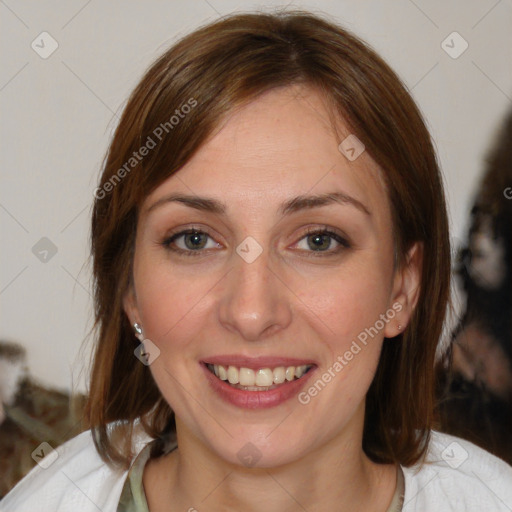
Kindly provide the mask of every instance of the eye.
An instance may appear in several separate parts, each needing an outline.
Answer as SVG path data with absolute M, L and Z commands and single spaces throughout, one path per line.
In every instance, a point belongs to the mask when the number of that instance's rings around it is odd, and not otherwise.
M 220 245 L 211 238 L 206 232 L 195 229 L 187 229 L 171 235 L 163 241 L 163 245 L 168 249 L 188 256 L 192 256 L 199 255 L 200 252 L 205 249 L 211 249 L 220 247 Z
M 161 243 L 165 248 L 176 253 L 187 256 L 198 256 L 211 249 L 222 248 L 221 244 L 217 243 L 208 233 L 199 229 L 191 228 L 170 235 Z M 295 244 L 296 248 L 302 251 L 311 253 L 315 256 L 337 254 L 343 250 L 350 247 L 350 243 L 341 235 L 327 228 L 310 228 L 302 238 Z
M 310 252 L 332 254 L 336 254 L 347 248 L 350 248 L 350 244 L 344 237 L 337 233 L 328 229 L 325 228 L 321 229 L 309 229 L 306 235 L 295 246 L 300 250 Z

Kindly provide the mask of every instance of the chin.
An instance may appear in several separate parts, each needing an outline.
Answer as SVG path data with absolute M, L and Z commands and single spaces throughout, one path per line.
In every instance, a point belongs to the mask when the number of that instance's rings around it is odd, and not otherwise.
M 204 441 L 216 455 L 231 464 L 248 468 L 274 468 L 292 463 L 303 457 L 313 446 L 315 440 L 300 434 L 303 429 L 297 428 L 294 433 L 285 430 L 279 431 L 276 427 L 278 423 L 242 428 L 236 433 L 232 433 L 233 437 L 226 435 L 219 437 L 206 436 Z

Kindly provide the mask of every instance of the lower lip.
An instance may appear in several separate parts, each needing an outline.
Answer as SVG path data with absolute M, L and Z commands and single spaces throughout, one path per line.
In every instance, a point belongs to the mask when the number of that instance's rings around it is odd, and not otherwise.
M 274 407 L 283 403 L 299 393 L 299 392 L 305 385 L 316 368 L 312 368 L 304 375 L 300 378 L 292 381 L 288 381 L 271 390 L 265 391 L 247 391 L 235 388 L 217 377 L 202 363 L 201 365 L 208 381 L 215 392 L 224 400 L 240 408 L 253 409 L 262 409 Z

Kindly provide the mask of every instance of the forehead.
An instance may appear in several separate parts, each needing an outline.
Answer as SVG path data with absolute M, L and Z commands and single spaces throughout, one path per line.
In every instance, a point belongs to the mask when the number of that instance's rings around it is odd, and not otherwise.
M 338 118 L 335 133 L 327 104 L 323 97 L 313 89 L 302 86 L 292 86 L 270 91 L 230 114 L 187 164 L 153 191 L 145 203 L 147 207 L 167 194 L 177 192 L 217 198 L 227 205 L 227 210 L 239 208 L 246 210 L 270 209 L 284 202 L 290 197 L 307 194 L 319 194 L 341 191 L 361 201 L 379 216 L 389 216 L 387 195 L 380 169 L 365 151 L 356 159 L 351 162 L 339 149 L 339 143 L 351 134 L 344 122 Z

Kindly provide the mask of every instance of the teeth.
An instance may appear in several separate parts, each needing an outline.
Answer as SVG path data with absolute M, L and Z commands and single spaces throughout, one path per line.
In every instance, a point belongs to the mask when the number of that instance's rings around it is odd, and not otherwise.
M 227 370 L 221 365 L 216 365 L 214 366 L 218 369 L 215 369 L 215 374 L 222 380 L 226 380 L 228 379 L 227 374 Z
M 243 386 L 254 386 L 255 382 L 255 374 L 254 370 L 247 368 L 241 368 L 238 372 L 239 376 L 239 384 Z
M 233 366 L 213 365 L 209 364 L 208 367 L 217 377 L 237 387 L 242 386 L 247 390 L 252 391 L 267 389 L 276 385 L 284 383 L 286 381 L 292 381 L 301 377 L 310 369 L 312 365 L 292 366 L 285 367 L 281 366 L 273 369 L 267 368 L 263 368 L 256 370 L 244 367 L 240 368 Z
M 227 374 L 228 380 L 230 384 L 238 384 L 239 382 L 239 372 L 237 368 L 232 366 L 229 366 L 227 370 Z
M 273 374 L 273 380 L 274 384 L 282 384 L 285 380 L 286 375 L 285 374 L 285 368 L 283 367 L 279 367 L 274 369 Z
M 257 386 L 264 387 L 271 386 L 273 383 L 273 371 L 268 368 L 263 368 L 265 369 L 261 369 L 257 370 L 255 377 L 255 385 Z

